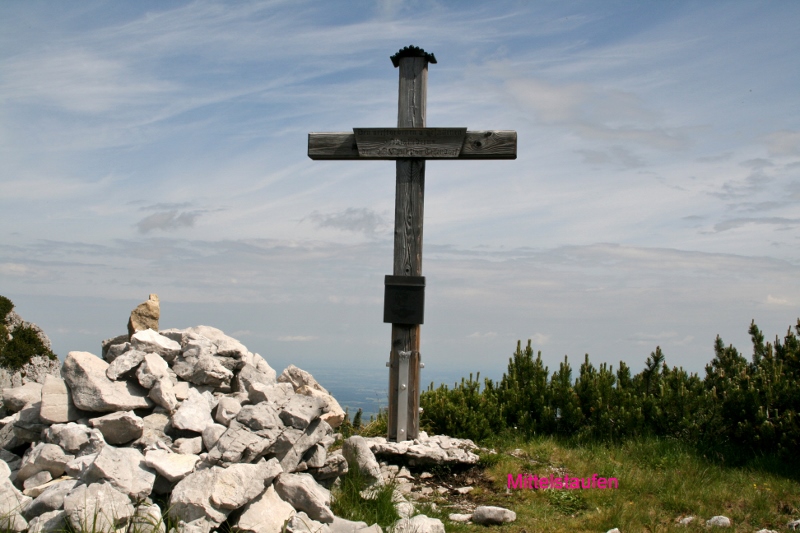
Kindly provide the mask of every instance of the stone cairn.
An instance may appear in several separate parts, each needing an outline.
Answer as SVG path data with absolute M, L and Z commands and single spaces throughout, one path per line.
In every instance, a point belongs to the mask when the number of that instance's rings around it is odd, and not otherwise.
M 131 533 L 166 533 L 164 510 L 178 532 L 207 533 L 226 521 L 242 532 L 264 533 L 295 532 L 324 533 L 378 533 L 382 528 L 333 516 L 330 487 L 353 465 L 377 486 L 393 478 L 414 478 L 403 465 L 474 464 L 479 460 L 472 441 L 422 434 L 418 440 L 396 443 L 356 436 L 345 440 L 341 449 L 330 451 L 346 414 L 335 399 L 308 373 L 290 364 L 279 376 L 264 359 L 218 329 L 206 326 L 158 331 L 158 298 L 153 295 L 133 313 L 143 309 L 149 320 L 131 317 L 129 334 L 102 341 L 102 358 L 88 352 L 70 351 L 57 375 L 46 374 L 41 381 L 1 390 L 8 415 L 0 421 L 0 515 L 6 531 L 37 533 L 62 530 L 67 522 L 77 531 L 127 531 Z M 397 532 L 445 532 L 441 520 L 415 514 L 414 505 L 397 492 L 395 500 L 401 519 L 391 528 Z M 153 500 L 169 502 L 163 511 Z

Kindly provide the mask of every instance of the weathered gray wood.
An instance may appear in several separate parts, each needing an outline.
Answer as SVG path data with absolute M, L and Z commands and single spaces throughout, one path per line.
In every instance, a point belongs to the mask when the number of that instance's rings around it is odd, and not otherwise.
M 393 273 L 397 276 L 422 276 L 423 217 L 424 207 L 425 160 L 404 158 L 396 160 L 396 189 L 394 255 Z M 406 435 L 397 435 L 397 423 L 391 424 L 392 419 L 397 420 L 398 406 L 398 390 L 392 390 L 389 396 L 389 424 L 388 439 L 397 441 L 417 438 L 419 428 L 419 367 L 420 325 L 392 324 L 392 344 L 391 371 L 397 373 L 399 369 L 398 355 L 400 351 L 412 352 L 412 356 L 409 362 L 409 376 L 396 378 L 394 382 L 406 381 L 409 390 L 406 426 Z M 426 128 L 427 67 L 426 57 L 404 57 L 399 60 L 398 128 Z
M 489 130 L 487 131 L 467 131 L 466 136 L 459 155 L 456 159 L 493 159 L 517 159 L 517 135 L 515 131 L 505 130 Z M 308 140 L 308 157 L 314 160 L 358 160 L 367 158 L 360 156 L 354 134 L 347 132 L 335 132 L 331 133 L 309 133 Z M 370 157 L 367 159 L 378 159 L 393 160 L 399 157 L 389 155 L 381 157 Z
M 517 136 L 515 131 L 467 131 L 463 128 L 426 128 L 427 63 L 437 63 L 434 55 L 416 47 L 406 47 L 390 58 L 399 71 L 398 128 L 356 128 L 353 133 L 310 133 L 308 140 L 308 156 L 315 160 L 396 160 L 396 195 L 393 276 L 421 276 L 423 231 L 425 159 L 516 159 Z M 388 440 L 397 441 L 417 438 L 419 433 L 420 362 L 420 325 L 392 324 L 389 385 Z M 400 389 L 404 384 L 407 390 L 406 421 L 398 420 L 398 405 Z M 408 358 L 408 375 L 399 375 L 401 352 Z
M 353 128 L 359 157 L 366 158 L 384 159 L 389 157 L 405 158 L 409 157 L 430 159 L 447 158 L 457 158 L 460 154 L 466 134 L 466 128 Z

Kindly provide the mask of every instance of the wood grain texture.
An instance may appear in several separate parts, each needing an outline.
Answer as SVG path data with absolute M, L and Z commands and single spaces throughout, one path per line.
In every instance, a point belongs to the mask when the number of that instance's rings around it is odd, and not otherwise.
M 426 127 L 426 112 L 427 92 L 428 62 L 424 57 L 405 57 L 400 59 L 399 68 L 398 128 L 415 128 Z
M 517 133 L 512 130 L 489 130 L 487 131 L 467 131 L 463 146 L 458 157 L 449 159 L 517 159 Z M 356 160 L 363 159 L 374 160 L 378 159 L 395 160 L 400 158 L 391 156 L 366 158 L 359 155 L 355 134 L 346 132 L 334 133 L 309 133 L 308 148 L 308 157 L 314 160 Z
M 422 276 L 423 221 L 424 209 L 425 161 L 417 159 L 401 159 L 396 162 L 396 195 L 395 212 L 393 276 Z
M 425 172 L 425 159 L 404 159 L 396 160 L 396 194 L 393 274 L 399 276 L 422 276 L 422 258 Z M 404 57 L 399 60 L 399 71 L 398 128 L 424 128 L 426 119 L 427 62 L 424 57 Z M 392 355 L 396 358 L 399 351 L 409 351 L 413 353 L 409 362 L 408 391 L 408 406 L 405 439 L 415 439 L 419 434 L 419 367 L 420 325 L 392 324 Z M 393 412 L 396 421 L 398 409 L 398 379 L 394 380 L 394 388 L 390 388 L 389 401 L 389 429 L 387 438 L 394 441 L 398 440 L 397 423 L 391 424 Z M 399 370 L 399 363 L 395 358 L 391 368 Z

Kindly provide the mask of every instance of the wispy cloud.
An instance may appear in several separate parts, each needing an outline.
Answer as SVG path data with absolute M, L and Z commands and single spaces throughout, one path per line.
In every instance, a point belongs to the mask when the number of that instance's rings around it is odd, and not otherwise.
M 715 232 L 722 232 L 752 224 L 759 225 L 769 225 L 776 226 L 780 229 L 788 229 L 795 226 L 800 225 L 800 218 L 766 217 L 753 217 L 751 218 L 739 218 L 731 219 L 715 224 L 714 229 Z
M 175 209 L 172 210 L 157 212 L 142 219 L 135 224 L 140 233 L 145 234 L 158 230 L 165 231 L 171 231 L 194 226 L 195 220 L 203 213 L 199 211 L 182 212 Z
M 367 236 L 372 236 L 379 232 L 386 230 L 390 226 L 383 216 L 373 210 L 366 208 L 358 208 L 352 207 L 339 212 L 323 214 L 316 211 L 305 217 L 309 220 L 318 228 L 331 228 L 356 233 L 362 233 Z
M 312 341 L 318 338 L 315 336 L 307 336 L 300 335 L 296 336 L 281 336 L 277 338 L 278 341 L 283 342 L 307 342 Z

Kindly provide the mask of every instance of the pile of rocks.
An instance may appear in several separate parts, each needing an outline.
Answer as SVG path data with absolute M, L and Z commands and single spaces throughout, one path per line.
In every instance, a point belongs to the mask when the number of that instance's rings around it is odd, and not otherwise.
M 341 450 L 331 451 L 337 429 L 346 415 L 335 399 L 307 372 L 291 365 L 278 376 L 265 359 L 216 328 L 200 326 L 185 329 L 141 330 L 102 342 L 102 358 L 87 352 L 69 352 L 57 376 L 46 374 L 41 383 L 31 382 L 3 390 L 3 403 L 10 414 L 0 421 L 0 516 L 8 530 L 34 533 L 61 530 L 66 520 L 75 530 L 165 532 L 165 518 L 155 500 L 168 501 L 168 514 L 179 531 L 206 533 L 226 521 L 241 530 L 262 533 L 282 531 L 309 532 L 379 531 L 380 527 L 343 520 L 332 514 L 330 486 L 348 470 L 348 459 L 378 484 L 384 481 L 376 456 L 401 459 L 407 464 L 476 463 L 472 442 L 436 437 L 401 443 L 355 437 L 346 440 Z M 414 505 L 399 496 L 396 507 L 405 518 L 394 530 L 445 531 L 439 520 L 414 515 Z

